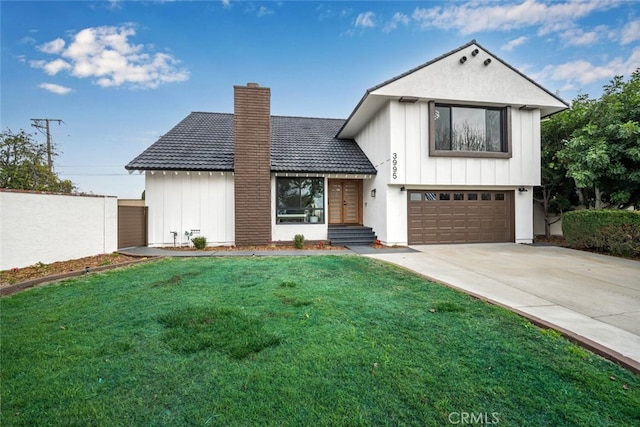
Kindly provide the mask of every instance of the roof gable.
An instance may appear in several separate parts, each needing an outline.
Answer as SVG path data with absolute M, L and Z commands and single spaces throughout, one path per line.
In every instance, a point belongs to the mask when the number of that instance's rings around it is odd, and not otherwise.
M 354 137 L 361 128 L 379 108 L 391 99 L 399 99 L 403 97 L 413 97 L 424 100 L 431 100 L 443 102 L 457 102 L 473 105 L 510 105 L 516 107 L 540 108 L 543 117 L 568 108 L 567 103 L 497 57 L 473 40 L 469 43 L 369 89 L 354 110 L 339 133 L 340 137 Z

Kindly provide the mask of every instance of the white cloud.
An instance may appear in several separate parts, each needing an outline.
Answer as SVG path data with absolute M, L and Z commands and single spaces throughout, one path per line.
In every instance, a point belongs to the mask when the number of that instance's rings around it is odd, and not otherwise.
M 40 83 L 39 87 L 53 93 L 63 95 L 68 93 L 72 91 L 70 88 L 55 84 L 51 83 Z
M 384 26 L 383 31 L 388 33 L 396 29 L 397 29 L 399 23 L 405 26 L 408 25 L 410 20 L 408 16 L 399 12 L 396 12 L 393 17 L 391 21 L 390 21 Z
M 61 59 L 57 59 L 44 64 L 42 67 L 47 74 L 52 76 L 63 70 L 68 70 L 72 66 L 65 61 Z
M 585 85 L 593 83 L 602 80 L 609 80 L 617 75 L 630 76 L 636 69 L 640 67 L 640 47 L 636 47 L 625 61 L 623 58 L 618 57 L 604 64 L 596 65 L 584 60 L 580 60 L 572 61 L 557 65 L 549 65 L 545 67 L 539 72 L 532 75 L 533 80 L 543 80 L 566 81 L 565 85 L 572 85 L 576 82 Z
M 230 6 L 230 0 L 221 0 L 223 7 L 225 7 L 225 8 Z
M 588 15 L 594 11 L 615 7 L 620 4 L 612 0 L 597 0 L 558 2 L 545 3 L 538 0 L 525 0 L 518 4 L 475 2 L 463 3 L 455 3 L 442 7 L 423 8 L 417 7 L 413 13 L 412 18 L 417 21 L 422 29 L 438 28 L 448 30 L 452 29 L 457 30 L 464 35 L 485 31 L 506 31 L 540 25 L 539 34 L 543 35 L 553 31 L 570 28 L 575 20 Z
M 356 19 L 355 24 L 356 27 L 371 28 L 376 26 L 376 25 L 374 21 L 375 14 L 371 11 L 367 11 L 369 12 L 364 12 L 359 14 Z
M 261 6 L 258 10 L 257 12 L 257 16 L 260 17 L 273 14 L 274 12 L 266 7 L 265 6 Z
M 132 24 L 119 27 L 106 26 L 87 28 L 75 34 L 68 45 L 60 38 L 39 46 L 39 50 L 48 53 L 61 55 L 60 57 L 49 61 L 40 60 L 30 61 L 32 67 L 43 69 L 47 74 L 54 75 L 64 70 L 79 78 L 93 78 L 96 84 L 103 87 L 109 87 L 126 85 L 142 88 L 155 88 L 162 84 L 187 80 L 189 76 L 188 71 L 179 67 L 179 61 L 171 55 L 164 53 L 145 52 L 145 47 L 140 44 L 131 44 L 129 38 L 137 34 Z
M 56 54 L 61 52 L 65 45 L 65 41 L 63 39 L 59 38 L 52 41 L 43 44 L 39 46 L 38 47 L 39 50 L 46 53 L 51 54 Z
M 621 39 L 621 43 L 624 45 L 628 44 L 640 39 L 640 20 L 636 20 L 628 23 L 622 30 Z
M 501 47 L 501 50 L 507 51 L 511 51 L 516 47 L 521 45 L 527 41 L 529 39 L 525 36 L 521 36 L 517 38 L 510 41 Z
M 573 46 L 584 46 L 593 44 L 598 41 L 602 37 L 607 37 L 609 32 L 607 27 L 603 25 L 599 25 L 591 31 L 586 32 L 579 28 L 568 29 L 561 33 L 560 37 L 566 45 Z

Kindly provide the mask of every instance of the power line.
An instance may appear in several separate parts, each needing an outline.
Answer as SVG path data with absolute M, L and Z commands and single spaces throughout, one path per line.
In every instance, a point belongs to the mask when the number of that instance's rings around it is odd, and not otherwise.
M 47 118 L 43 119 L 30 119 L 33 123 L 31 125 L 46 135 L 47 147 L 47 153 L 48 167 L 50 173 L 53 169 L 52 160 L 52 149 L 50 127 L 50 122 L 58 122 L 59 125 L 64 122 L 60 119 L 52 119 Z

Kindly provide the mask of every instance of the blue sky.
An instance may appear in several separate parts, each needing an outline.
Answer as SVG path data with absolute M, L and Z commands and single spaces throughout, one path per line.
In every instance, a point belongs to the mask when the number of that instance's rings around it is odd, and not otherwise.
M 256 2 L 231 0 L 198 2 L 176 1 L 0 1 L 1 61 L 0 124 L 3 130 L 31 132 L 39 142 L 45 139 L 31 124 L 30 118 L 62 119 L 65 124 L 51 126 L 53 140 L 61 154 L 54 162 L 60 177 L 71 179 L 82 192 L 138 199 L 144 187 L 144 177 L 124 171 L 124 166 L 192 111 L 233 112 L 233 86 L 254 82 L 271 88 L 272 115 L 347 118 L 367 89 L 475 39 L 481 45 L 552 92 L 570 102 L 579 92 L 597 98 L 605 84 L 616 75 L 629 76 L 640 64 L 640 2 L 630 1 L 592 0 L 578 1 L 478 1 L 474 2 L 362 1 L 282 1 Z

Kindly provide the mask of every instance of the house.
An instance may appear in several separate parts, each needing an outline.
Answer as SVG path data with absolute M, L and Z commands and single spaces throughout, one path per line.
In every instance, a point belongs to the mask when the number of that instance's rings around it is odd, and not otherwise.
M 206 237 L 210 245 L 255 245 L 292 240 L 295 234 L 303 234 L 307 240 L 337 239 L 332 233 L 363 227 L 387 245 L 477 242 L 507 242 L 530 243 L 533 239 L 533 187 L 540 184 L 540 119 L 566 109 L 569 105 L 495 56 L 474 41 L 369 89 L 346 120 L 274 116 L 270 112 L 270 89 L 252 83 L 234 87 L 234 114 L 193 112 L 126 166 L 127 170 L 145 172 L 146 203 L 149 209 L 149 246 L 172 245 L 175 231 L 180 242 L 184 233 L 192 230 Z

